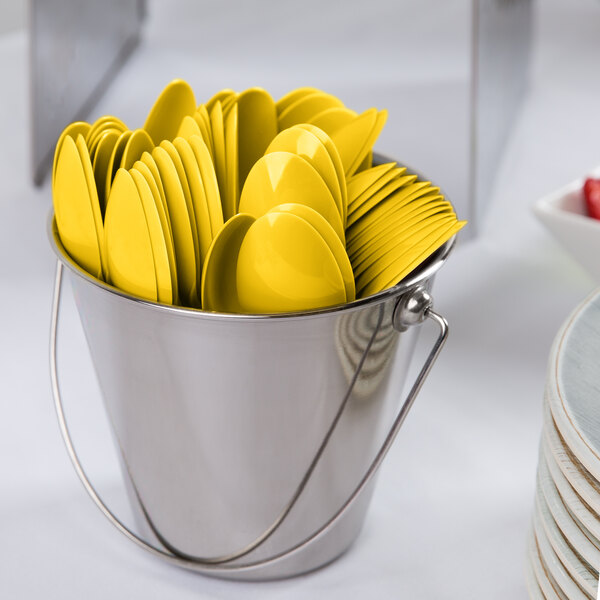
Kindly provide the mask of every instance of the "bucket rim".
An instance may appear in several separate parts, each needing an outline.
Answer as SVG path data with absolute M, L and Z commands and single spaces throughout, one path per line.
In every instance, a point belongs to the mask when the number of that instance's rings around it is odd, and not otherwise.
M 51 207 L 47 219 L 47 233 L 52 249 L 60 263 L 75 275 L 105 292 L 152 310 L 186 317 L 216 320 L 260 321 L 265 320 L 296 320 L 333 314 L 350 312 L 387 301 L 400 296 L 410 289 L 432 277 L 442 266 L 456 243 L 456 234 L 397 284 L 378 293 L 349 302 L 303 311 L 260 314 L 238 313 L 225 313 L 150 301 L 130 294 L 94 277 L 82 268 L 69 256 L 62 243 L 59 236 L 53 209 Z M 381 154 L 374 153 L 373 163 L 395 162 L 400 166 L 405 167 L 409 173 L 416 174 L 420 179 L 427 180 L 420 172 L 400 162 Z

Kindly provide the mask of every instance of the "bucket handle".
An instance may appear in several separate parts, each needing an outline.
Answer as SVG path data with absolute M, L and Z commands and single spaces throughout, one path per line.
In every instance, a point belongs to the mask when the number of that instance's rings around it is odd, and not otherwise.
M 419 285 L 409 289 L 399 297 L 392 315 L 392 322 L 395 329 L 401 332 L 430 318 L 439 326 L 438 335 L 431 349 L 378 452 L 362 478 L 349 497 L 332 517 L 316 531 L 304 540 L 293 547 L 272 557 L 245 564 L 212 564 L 190 559 L 159 548 L 149 543 L 135 533 L 108 508 L 89 479 L 77 455 L 65 417 L 57 371 L 57 346 L 59 313 L 63 275 L 63 264 L 57 260 L 51 319 L 50 344 L 50 369 L 53 399 L 61 433 L 68 453 L 75 470 L 86 491 L 99 509 L 112 524 L 127 538 L 148 552 L 174 565 L 201 573 L 212 575 L 231 573 L 249 574 L 268 565 L 273 565 L 301 551 L 313 542 L 327 533 L 344 515 L 370 481 L 390 449 L 404 421 L 447 338 L 449 325 L 444 317 L 433 311 L 433 300 L 425 288 Z

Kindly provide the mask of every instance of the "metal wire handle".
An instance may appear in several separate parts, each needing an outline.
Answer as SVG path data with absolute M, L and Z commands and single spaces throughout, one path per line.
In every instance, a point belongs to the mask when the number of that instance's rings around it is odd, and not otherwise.
M 330 530 L 344 515 L 372 478 L 390 449 L 425 380 L 437 358 L 447 338 L 448 324 L 443 317 L 432 310 L 432 298 L 423 287 L 418 286 L 404 293 L 397 302 L 392 318 L 395 329 L 402 331 L 429 318 L 438 324 L 440 330 L 437 338 L 396 417 L 381 447 L 362 478 L 349 497 L 332 517 L 317 530 L 293 547 L 272 557 L 253 562 L 235 565 L 193 560 L 159 548 L 150 544 L 131 530 L 107 507 L 88 478 L 76 452 L 65 417 L 57 371 L 57 344 L 63 271 L 62 263 L 57 261 L 51 321 L 50 344 L 50 366 L 52 390 L 56 412 L 63 440 L 72 463 L 79 478 L 90 497 L 105 516 L 123 535 L 151 554 L 180 567 L 202 573 L 215 575 L 221 572 L 251 573 L 267 565 L 272 565 L 301 551 Z M 301 493 L 335 427 L 381 323 L 381 317 L 377 327 L 358 364 L 349 390 L 317 454 L 293 498 L 274 525 L 247 549 L 235 555 L 236 559 L 251 551 L 267 539 L 281 523 Z

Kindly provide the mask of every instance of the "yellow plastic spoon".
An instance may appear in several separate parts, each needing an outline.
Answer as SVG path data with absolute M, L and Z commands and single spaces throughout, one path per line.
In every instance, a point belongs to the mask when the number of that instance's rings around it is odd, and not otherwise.
M 121 159 L 128 140 L 132 133 L 130 130 L 125 130 L 119 137 L 113 148 L 113 149 L 106 172 L 105 194 L 108 199 L 112 182 L 121 163 Z
M 172 142 L 165 140 L 159 146 L 166 150 L 170 157 L 175 167 L 181 188 L 183 192 L 186 207 L 190 222 L 194 246 L 196 270 L 196 282 L 198 283 L 200 279 L 202 265 L 200 245 L 197 223 L 194 206 L 188 181 L 183 163 L 179 154 Z
M 354 111 L 345 107 L 334 107 L 325 110 L 317 114 L 308 121 L 310 123 L 318 127 L 331 136 L 340 129 L 355 120 L 359 115 Z
M 186 115 L 193 115 L 196 110 L 196 103 L 193 91 L 186 81 L 179 79 L 175 79 L 166 86 L 157 99 L 149 113 L 143 127 L 149 135 L 155 146 L 163 140 L 172 140 L 177 134 L 180 124 Z
M 177 277 L 175 252 L 173 238 L 170 224 L 164 200 L 164 191 L 160 192 L 159 183 L 161 187 L 163 184 L 156 180 L 151 169 L 146 162 L 148 158 L 154 162 L 149 153 L 144 153 L 141 160 L 135 163 L 132 170 L 136 170 L 144 176 L 149 187 L 157 210 L 167 252 L 168 263 L 173 304 L 179 304 L 179 298 Z M 158 280 L 158 268 L 157 270 L 157 282 Z M 154 167 L 156 168 L 155 162 Z
M 111 130 L 103 134 L 98 143 L 92 165 L 96 184 L 102 216 L 105 212 L 107 198 L 105 189 L 106 185 L 106 178 L 110 160 L 114 147 L 120 135 L 117 131 Z
M 213 240 L 209 249 L 202 274 L 201 287 L 202 306 L 203 310 L 233 313 L 241 312 L 238 300 L 236 279 L 237 263 L 240 247 L 245 236 L 255 219 L 249 215 L 243 214 L 237 214 L 224 225 Z
M 280 98 L 276 103 L 276 111 L 278 115 L 282 113 L 287 107 L 294 103 L 301 98 L 314 93 L 323 93 L 323 91 L 319 89 L 312 87 L 301 87 L 293 90 L 289 92 Z
M 84 135 L 86 144 L 90 149 L 94 142 L 95 138 L 102 134 L 103 131 L 111 129 L 115 129 L 121 132 L 125 131 L 128 129 L 122 121 L 116 117 L 111 115 L 105 115 L 96 120 L 90 127 L 88 131 Z
M 329 153 L 324 145 L 314 134 L 299 126 L 293 126 L 279 133 L 268 146 L 265 154 L 280 151 L 293 153 L 305 159 L 319 174 L 327 186 L 337 206 L 341 218 L 344 219 L 343 199 L 335 167 Z
M 157 292 L 157 298 L 160 303 L 173 304 L 173 293 L 169 262 L 169 255 L 166 241 L 157 207 L 150 187 L 146 179 L 138 169 L 131 169 L 130 174 L 136 186 L 144 211 L 151 244 L 156 278 Z
M 418 198 L 426 196 L 430 198 L 437 196 L 440 190 L 438 187 L 433 187 L 430 185 L 421 186 L 421 182 L 416 182 L 405 186 L 394 193 L 384 198 L 366 214 L 361 217 L 347 232 L 348 238 L 348 248 L 353 247 L 357 244 L 361 243 L 365 236 L 371 235 L 372 229 L 388 219 L 396 212 L 400 210 L 409 203 Z
M 429 198 L 427 196 L 425 201 L 421 198 L 411 202 L 396 213 L 392 214 L 389 218 L 382 221 L 380 225 L 374 229 L 372 235 L 368 237 L 358 246 L 348 251 L 350 257 L 353 264 L 357 264 L 359 258 L 384 243 L 392 237 L 397 236 L 400 229 L 405 227 L 406 224 L 416 219 L 424 219 L 436 213 L 453 213 L 453 209 L 449 202 L 445 201 L 441 195 Z
M 91 126 L 86 122 L 73 122 L 66 127 L 62 132 L 56 144 L 53 162 L 52 173 L 52 182 L 54 182 L 58 157 L 64 140 L 66 136 L 70 136 L 75 140 L 79 134 L 83 135 L 85 137 Z
M 108 266 L 106 260 L 106 254 L 104 244 L 104 228 L 102 214 L 96 187 L 92 165 L 84 137 L 81 134 L 77 136 L 76 144 L 88 189 L 88 198 L 91 205 L 97 236 L 99 243 L 101 264 L 103 273 L 102 279 L 106 279 L 108 275 Z
M 177 266 L 177 276 L 181 300 L 193 306 L 197 304 L 197 274 L 196 255 L 191 223 L 181 183 L 174 164 L 166 150 L 159 146 L 154 148 L 152 156 L 156 163 L 164 189 L 169 216 L 172 228 Z
M 196 113 L 195 112 L 193 116 L 186 115 L 182 121 L 177 133 L 176 137 L 180 137 L 185 139 L 189 139 L 193 135 L 203 135 L 198 122 L 195 117 Z
M 273 208 L 268 212 L 285 212 L 290 213 L 302 218 L 312 226 L 321 236 L 325 240 L 337 263 L 344 282 L 346 298 L 345 302 L 352 302 L 355 298 L 355 281 L 352 266 L 345 249 L 339 238 L 329 223 L 316 211 L 306 205 L 298 204 L 284 204 Z
M 396 165 L 395 161 L 376 166 L 359 173 L 348 179 L 347 185 L 348 199 L 349 205 L 353 203 L 356 199 L 364 193 L 380 179 L 384 175 L 390 172 Z
M 398 227 L 395 235 L 386 237 L 380 244 L 366 248 L 360 257 L 352 263 L 354 273 L 357 278 L 368 269 L 380 265 L 385 265 L 386 261 L 395 256 L 399 242 L 404 238 L 434 224 L 442 225 L 451 222 L 456 222 L 456 216 L 451 212 L 436 213 L 424 219 L 420 219 L 412 220 Z
M 225 141 L 226 183 L 226 190 L 224 216 L 226 220 L 237 213 L 239 199 L 239 179 L 238 156 L 238 105 L 235 103 L 226 116 L 224 133 Z
M 203 183 L 197 161 L 189 142 L 181 138 L 176 138 L 173 143 L 182 161 L 189 187 L 193 205 L 200 248 L 200 264 L 203 265 L 213 238 L 211 229 L 210 216 Z
M 456 217 L 451 216 L 446 220 L 438 219 L 415 226 L 413 230 L 394 240 L 390 247 L 386 247 L 386 252 L 379 255 L 379 259 L 371 264 L 355 277 L 357 290 L 361 290 L 379 274 L 393 267 L 400 271 L 399 267 L 409 263 L 441 233 L 441 229 L 456 222 Z
M 250 172 L 242 190 L 239 206 L 239 211 L 259 217 L 275 206 L 287 203 L 297 203 L 309 206 L 321 214 L 332 226 L 341 240 L 345 241 L 344 229 L 338 208 L 326 184 L 316 170 L 304 159 L 297 155 L 286 152 L 273 152 L 259 159 Z
M 217 102 L 222 103 L 232 96 L 233 96 L 237 93 L 234 90 L 227 88 L 220 91 L 215 94 L 204 104 L 206 110 L 210 115 L 210 113 Z
M 126 292 L 150 301 L 156 302 L 158 298 L 156 275 L 150 235 L 141 199 L 132 176 L 125 169 L 119 169 L 116 174 L 107 205 L 105 224 L 105 240 L 111 283 L 116 287 Z
M 197 136 L 193 136 L 189 141 L 191 147 L 194 153 L 200 172 L 206 196 L 206 200 L 209 212 L 211 226 L 212 238 L 216 236 L 224 224 L 221 199 L 215 169 L 207 146 L 203 140 Z
M 364 196 L 364 201 L 362 198 L 353 205 L 349 206 L 349 210 L 347 227 L 351 227 L 361 219 L 365 215 L 378 206 L 382 202 L 400 189 L 409 187 L 416 178 L 414 175 L 397 176 L 374 192 L 372 196 L 368 196 L 368 191 Z M 427 181 L 423 186 L 431 184 Z M 378 183 L 377 181 L 374 188 Z
M 211 156 L 211 161 L 213 156 L 213 145 L 210 121 L 210 117 L 204 105 L 200 105 L 193 117 L 198 125 L 201 132 L 201 136 L 204 141 Z
M 401 257 L 398 263 L 390 265 L 386 270 L 378 275 L 361 290 L 360 297 L 365 297 L 374 294 L 398 284 L 404 278 L 436 251 L 440 247 L 455 235 L 466 223 L 466 221 L 459 221 L 447 226 L 440 231 L 438 230 L 437 235 L 430 236 L 426 238 L 416 247 L 410 257 Z
M 352 199 L 349 204 L 348 209 L 349 215 L 352 214 L 365 203 L 370 201 L 377 193 L 391 182 L 395 181 L 402 177 L 402 181 L 408 184 L 416 181 L 417 177 L 416 175 L 405 176 L 406 168 L 402 167 L 393 167 L 393 168 L 384 173 L 379 177 L 365 190 L 360 194 Z
M 348 203 L 347 185 L 342 162 L 337 148 L 327 133 L 315 125 L 304 123 L 296 126 L 305 129 L 317 137 L 326 148 L 334 165 L 342 197 L 342 203 L 343 215 L 342 220 L 344 227 L 346 226 Z
M 102 279 L 102 266 L 100 252 L 100 242 L 98 238 L 92 206 L 89 196 L 89 190 L 76 143 L 70 135 L 65 135 L 62 141 L 56 162 L 53 197 L 54 208 L 58 232 L 62 243 L 66 251 L 79 266 L 97 279 Z
M 333 95 L 322 92 L 316 92 L 302 97 L 291 104 L 284 110 L 278 116 L 279 129 L 282 130 L 295 124 L 308 122 L 316 115 L 329 108 L 338 107 L 343 107 L 342 101 Z
M 129 137 L 123 151 L 120 166 L 126 169 L 130 169 L 137 160 L 139 160 L 144 152 L 151 152 L 154 147 L 152 139 L 144 129 L 135 129 Z
M 366 166 L 370 166 L 370 160 L 367 156 L 372 155 L 372 149 L 375 143 L 386 123 L 388 114 L 386 110 L 382 110 L 377 112 L 375 125 L 374 126 L 366 140 L 363 149 L 355 157 L 346 175 L 353 175 L 359 168 L 364 162 Z M 342 139 L 344 134 L 341 130 L 338 134 L 339 134 L 338 142 Z
M 346 297 L 344 282 L 335 258 L 321 235 L 305 220 L 293 214 L 276 212 L 263 215 L 250 226 L 243 239 L 237 259 L 237 294 L 240 310 L 251 313 L 274 313 L 307 310 L 343 303 Z
M 272 97 L 263 88 L 250 88 L 241 93 L 238 98 L 238 148 L 239 154 L 238 165 L 239 171 L 238 184 L 241 189 L 251 168 L 259 158 L 263 156 L 269 144 L 277 134 L 278 129 L 276 108 Z
M 213 152 L 214 162 L 214 167 L 217 178 L 222 207 L 223 215 L 225 221 L 233 215 L 228 214 L 226 204 L 226 174 L 225 141 L 223 116 L 221 102 L 217 100 L 210 111 L 211 129 L 214 153 Z

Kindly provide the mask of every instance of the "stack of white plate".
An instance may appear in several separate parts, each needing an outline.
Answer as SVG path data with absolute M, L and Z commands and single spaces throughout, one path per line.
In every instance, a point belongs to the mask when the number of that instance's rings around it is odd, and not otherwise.
M 597 598 L 600 561 L 600 292 L 596 292 L 575 310 L 556 337 L 550 357 L 544 403 L 544 421 L 539 461 L 532 532 L 529 539 L 527 573 L 530 598 L 585 600 Z

